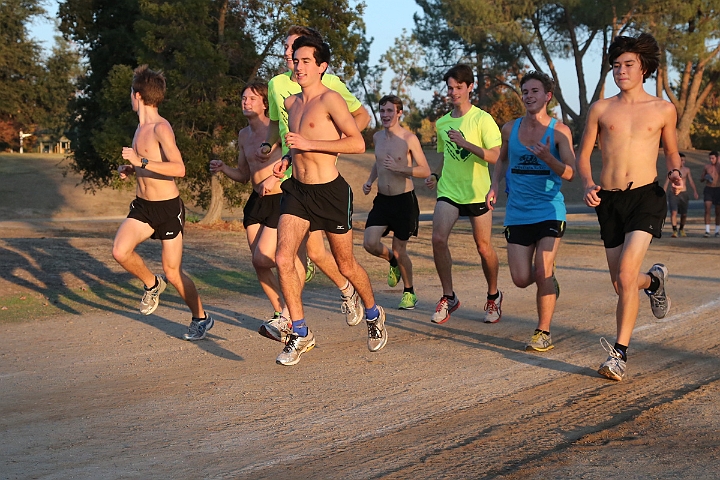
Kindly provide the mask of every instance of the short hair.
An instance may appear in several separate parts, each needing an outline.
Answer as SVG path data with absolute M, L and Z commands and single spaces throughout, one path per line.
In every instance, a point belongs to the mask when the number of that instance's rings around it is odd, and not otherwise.
M 536 71 L 530 71 L 521 79 L 520 84 L 521 89 L 526 82 L 530 80 L 537 80 L 541 82 L 546 93 L 554 94 L 554 89 L 555 83 L 552 78 L 548 75 L 542 72 Z
M 310 27 L 302 26 L 298 25 L 294 25 L 289 28 L 287 32 L 286 37 L 293 35 L 302 36 L 308 36 L 318 38 L 320 41 L 324 41 L 323 37 L 318 30 Z
M 460 83 L 464 83 L 469 86 L 470 84 L 474 84 L 474 74 L 472 69 L 469 65 L 463 64 L 459 64 L 454 66 L 447 71 L 443 77 L 443 81 L 447 84 L 448 79 L 453 78 L 456 82 Z
M 293 52 L 293 58 L 295 52 L 302 47 L 309 47 L 314 49 L 314 58 L 318 67 L 323 62 L 329 65 L 331 58 L 330 48 L 329 45 L 316 37 L 312 36 L 300 36 L 294 41 L 292 46 Z
M 719 156 L 718 151 L 710 151 L 709 154 L 709 156 L 713 156 L 717 157 Z
M 133 91 L 140 94 L 145 105 L 157 107 L 164 99 L 166 88 L 166 81 L 161 71 L 152 71 L 146 63 L 136 68 L 133 73 L 132 88 Z
M 381 98 L 379 102 L 379 107 L 387 103 L 391 103 L 395 105 L 397 111 L 403 111 L 403 105 L 402 101 L 398 96 L 394 95 L 386 95 Z
M 660 59 L 660 48 L 655 38 L 651 35 L 647 33 L 642 33 L 638 37 L 620 36 L 615 37 L 608 50 L 608 60 L 611 66 L 612 66 L 617 58 L 625 53 L 633 53 L 637 54 L 640 60 L 643 71 L 643 80 L 645 80 L 655 73 L 659 65 Z
M 679 155 L 681 158 L 685 158 L 686 156 L 684 153 L 680 152 Z
M 249 89 L 253 91 L 262 97 L 264 106 L 265 108 L 264 112 L 267 117 L 269 110 L 268 92 L 268 88 L 267 84 L 260 82 L 250 82 L 245 85 L 241 92 L 241 97 L 244 95 L 245 91 Z

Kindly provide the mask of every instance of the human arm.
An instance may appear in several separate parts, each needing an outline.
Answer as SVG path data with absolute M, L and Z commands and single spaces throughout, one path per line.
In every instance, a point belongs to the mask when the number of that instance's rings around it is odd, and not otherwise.
M 362 188 L 363 188 L 363 192 L 366 196 L 370 193 L 372 186 L 373 182 L 378 178 L 377 169 L 377 163 L 374 163 L 370 173 L 368 179 Z
M 686 166 L 685 170 L 687 174 L 684 177 L 693 190 L 694 195 L 694 199 L 698 199 L 699 197 L 698 192 L 690 171 Z
M 555 158 L 552 154 L 549 147 L 549 137 L 544 144 L 542 141 L 526 148 L 564 180 L 569 181 L 573 180 L 575 173 L 575 156 L 572 145 L 570 129 L 565 125 L 561 123 L 557 123 L 555 127 L 555 132 L 560 159 Z
M 135 173 L 135 167 L 132 165 L 120 165 L 117 170 L 119 174 L 119 178 L 122 180 L 126 179 L 128 176 Z
M 425 184 L 427 188 L 431 190 L 435 189 L 442 173 L 443 168 L 444 164 L 444 157 L 440 162 L 438 170 L 440 173 L 431 172 L 425 180 Z
M 351 112 L 351 114 L 359 130 L 361 131 L 367 128 L 371 120 L 370 115 L 365 107 L 361 105 L 360 107 L 355 110 Z
M 409 135 L 407 139 L 408 150 L 415 165 L 407 165 L 406 159 L 401 158 L 397 160 L 388 154 L 383 161 L 383 166 L 387 169 L 394 172 L 408 177 L 425 178 L 430 175 L 430 169 L 420 143 L 415 135 Z
M 663 113 L 665 122 L 661 135 L 662 144 L 666 160 L 666 164 L 668 173 L 666 177 L 671 181 L 673 191 L 676 195 L 682 191 L 684 185 L 682 175 L 680 169 L 682 166 L 677 144 L 677 133 L 676 129 L 677 117 L 677 112 L 675 108 L 671 103 L 667 102 Z
M 494 167 L 489 190 L 486 196 L 486 205 L 489 210 L 494 210 L 494 205 L 497 200 L 500 185 L 506 174 L 509 163 L 508 150 L 509 140 L 513 126 L 513 122 L 508 122 L 503 126 L 502 133 L 502 143 L 499 155 Z
M 262 162 L 268 161 L 271 156 L 273 151 L 277 148 L 281 148 L 280 142 L 279 125 L 279 121 L 275 120 L 270 120 L 265 141 L 259 146 L 255 153 L 258 159 Z
M 591 207 L 597 207 L 600 203 L 600 199 L 596 193 L 600 191 L 601 187 L 596 185 L 592 177 L 592 173 L 590 159 L 598 135 L 599 115 L 596 103 L 589 110 L 584 132 L 576 156 L 576 161 L 577 169 L 583 183 L 584 195 L 583 199 L 586 204 Z
M 461 132 L 451 129 L 448 133 L 449 139 L 459 147 L 463 148 L 473 154 L 477 157 L 489 163 L 494 164 L 498 159 L 500 151 L 500 145 L 490 148 L 483 148 L 468 141 L 464 138 Z
M 155 160 L 149 161 L 145 164 L 144 169 L 150 172 L 169 177 L 185 177 L 185 168 L 181 154 L 175 142 L 174 132 L 168 123 L 162 122 L 155 125 L 154 130 L 155 137 L 161 149 L 163 160 Z M 132 147 L 123 147 L 122 154 L 123 158 L 129 161 L 134 167 L 143 168 L 142 158 Z

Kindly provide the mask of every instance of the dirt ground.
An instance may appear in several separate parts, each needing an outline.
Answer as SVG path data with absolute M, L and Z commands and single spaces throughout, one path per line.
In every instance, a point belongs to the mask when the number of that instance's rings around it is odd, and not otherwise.
M 381 478 L 717 478 L 720 470 L 720 342 L 718 338 L 720 239 L 702 237 L 701 211 L 692 210 L 688 238 L 663 238 L 652 243 L 644 267 L 660 261 L 669 267 L 672 310 L 664 320 L 654 319 L 643 293 L 625 381 L 616 384 L 595 373 L 607 356 L 598 342 L 601 336 L 613 342 L 615 301 L 594 216 L 576 207 L 561 247 L 556 271 L 562 289 L 552 328 L 555 349 L 540 355 L 522 350 L 536 323 L 534 288 L 518 289 L 511 284 L 501 229 L 502 213 L 496 214 L 493 241 L 501 260 L 500 287 L 505 295 L 502 321 L 491 326 L 480 322 L 486 287 L 467 221 L 459 221 L 451 240 L 456 291 L 463 305 L 444 326 L 428 321 L 441 292 L 432 260 L 429 222 L 422 223 L 419 237 L 410 243 L 419 305 L 413 312 L 395 310 L 402 290 L 385 285 L 386 265 L 362 250 L 362 218 L 373 200 L 360 192 L 372 158 L 368 155 L 341 159 L 340 169 L 356 191 L 355 253 L 372 278 L 377 300 L 387 309 L 388 345 L 377 354 L 367 351 L 365 328 L 345 326 L 336 288 L 321 274 L 305 290 L 306 317 L 318 343 L 295 367 L 280 367 L 274 361 L 282 346 L 255 333 L 271 310 L 254 277 L 242 229 L 232 222 L 212 229 L 188 225 L 184 264 L 217 322 L 205 341 L 190 343 L 179 339 L 189 323 L 189 311 L 170 287 L 155 314 L 145 317 L 137 311 L 141 287 L 111 257 L 112 238 L 134 193 L 103 191 L 86 196 L 72 174 L 63 178 L 61 157 L 0 155 L 0 320 L 6 339 L 0 353 L 0 478 L 327 478 L 358 479 Z M 151 241 L 139 249 L 152 268 L 159 269 L 159 244 Z M 432 211 L 433 197 L 419 188 L 422 211 Z M 569 203 L 579 203 L 576 181 L 566 193 Z

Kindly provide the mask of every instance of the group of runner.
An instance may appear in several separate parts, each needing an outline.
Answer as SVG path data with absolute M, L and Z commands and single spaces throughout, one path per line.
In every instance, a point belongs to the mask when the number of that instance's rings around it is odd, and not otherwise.
M 521 289 L 536 284 L 538 323 L 525 349 L 543 352 L 553 348 L 550 327 L 560 289 L 555 274 L 555 259 L 566 224 L 566 211 L 560 185 L 580 174 L 586 204 L 596 208 L 612 281 L 618 295 L 616 344 L 600 339 L 609 356 L 598 372 L 615 381 L 625 377 L 628 346 L 639 308 L 638 290 L 642 288 L 649 297 L 654 316 L 664 318 L 671 305 L 665 291 L 667 267 L 656 263 L 646 274 L 639 271 L 652 238 L 660 236 L 666 212 L 666 191 L 658 185 L 656 162 L 660 139 L 664 149 L 671 192 L 682 192 L 684 174 L 677 149 L 675 109 L 672 104 L 643 91 L 643 82 L 658 69 L 659 49 L 654 37 L 643 33 L 638 37 L 616 37 L 608 52 L 619 94 L 592 104 L 577 156 L 569 127 L 547 114 L 554 87 L 551 77 L 539 72 L 526 73 L 520 84 L 526 114 L 499 129 L 492 117 L 469 101 L 476 81 L 469 65 L 455 65 L 443 77 L 453 109 L 436 122 L 438 152 L 443 152 L 443 163 L 431 172 L 417 136 L 400 125 L 404 103 L 392 94 L 378 101 L 382 129 L 374 135 L 376 161 L 362 190 L 367 196 L 377 179 L 377 195 L 367 219 L 363 244 L 366 251 L 388 262 L 387 283 L 394 288 L 402 279 L 404 289 L 398 309 L 414 309 L 417 302 L 407 244 L 418 232 L 419 209 L 411 178 L 424 178 L 426 187 L 437 190 L 432 236 L 433 256 L 443 292 L 430 321 L 444 324 L 461 304 L 453 288 L 449 235 L 459 217 L 468 217 L 488 288 L 483 320 L 493 324 L 502 318 L 503 293 L 498 289 L 499 260 L 491 242 L 492 212 L 504 179 L 507 198 L 505 229 L 512 282 Z M 306 323 L 302 301 L 302 287 L 317 265 L 340 289 L 342 311 L 351 327 L 366 319 L 369 351 L 382 350 L 388 339 L 384 308 L 376 304 L 369 277 L 352 252 L 352 190 L 336 169 L 337 155 L 365 152 L 361 131 L 370 123 L 367 111 L 336 76 L 327 73 L 331 49 L 315 29 L 297 26 L 290 29 L 284 43 L 288 72 L 274 77 L 268 84 L 250 83 L 242 91 L 242 109 L 250 124 L 238 133 L 238 167 L 231 167 L 218 160 L 210 161 L 210 170 L 240 182 L 251 182 L 253 190 L 244 210 L 244 223 L 257 277 L 275 312 L 258 330 L 262 335 L 284 343 L 276 363 L 293 366 L 316 342 Z M 164 275 L 190 307 L 192 318 L 185 340 L 201 340 L 213 326 L 215 320 L 203 310 L 195 285 L 181 270 L 184 209 L 174 178 L 184 176 L 184 166 L 169 123 L 157 113 L 166 88 L 163 76 L 143 66 L 136 69 L 131 91 L 132 105 L 140 120 L 132 145 L 121 153 L 131 164 L 118 167 L 121 178 L 137 173 L 137 196 L 114 241 L 113 254 L 117 261 L 146 285 L 140 312 L 149 316 L 156 308 L 166 284 L 162 276 L 153 274 L 134 250 L 147 238 L 161 238 Z M 589 159 L 597 140 L 603 154 L 599 184 L 593 180 Z M 380 240 L 393 231 L 391 248 Z M 331 252 L 325 249 L 322 231 L 326 235 Z M 491 178 L 488 165 L 495 164 Z

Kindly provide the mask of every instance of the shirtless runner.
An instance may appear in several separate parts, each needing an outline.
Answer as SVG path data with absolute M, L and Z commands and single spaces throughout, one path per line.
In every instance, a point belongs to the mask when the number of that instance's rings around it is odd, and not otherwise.
M 293 365 L 299 362 L 301 355 L 315 346 L 315 339 L 305 322 L 301 295 L 303 287 L 295 269 L 294 261 L 301 243 L 308 231 L 324 230 L 340 272 L 350 281 L 364 303 L 368 334 L 368 349 L 377 351 L 384 347 L 387 341 L 384 310 L 376 304 L 367 273 L 357 262 L 353 254 L 352 227 L 352 192 L 346 181 L 340 176 L 335 164 L 338 153 L 362 153 L 365 149 L 364 141 L 342 97 L 322 84 L 321 77 L 330 62 L 330 46 L 314 37 L 300 36 L 293 44 L 293 58 L 297 80 L 302 89 L 301 93 L 291 96 L 284 101 L 288 113 L 289 131 L 285 138 L 291 154 L 284 156 L 274 173 L 282 177 L 288 165 L 293 164 L 292 177 L 282 184 L 281 215 L 278 230 L 278 250 L 276 256 L 282 292 L 288 307 L 292 328 L 285 347 L 276 360 L 280 365 Z
M 689 204 L 689 198 L 688 185 L 693 189 L 694 199 L 698 199 L 699 197 L 691 172 L 685 161 L 685 155 L 680 152 L 681 162 L 681 166 L 680 170 L 685 183 L 682 190 L 676 195 L 672 188 L 668 188 L 671 182 L 667 178 L 663 187 L 666 192 L 671 218 L 671 223 L 673 232 L 671 238 L 682 237 L 686 237 L 687 235 L 684 229 L 687 219 Z M 680 215 L 679 230 L 678 229 L 678 214 Z
M 378 179 L 378 192 L 366 222 L 364 238 L 364 247 L 366 251 L 389 262 L 387 281 L 390 287 L 395 287 L 402 277 L 404 290 L 398 309 L 414 309 L 418 301 L 413 287 L 412 264 L 407 252 L 407 244 L 410 236 L 417 236 L 419 223 L 419 208 L 413 185 L 412 178 L 426 178 L 431 172 L 417 136 L 399 124 L 403 111 L 402 99 L 394 95 L 383 96 L 379 103 L 380 116 L 384 129 L 374 134 L 375 153 L 376 161 L 371 170 L 369 178 L 363 186 L 364 195 L 370 194 L 373 182 Z M 382 244 L 381 239 L 391 231 L 393 231 L 392 251 Z
M 184 177 L 185 169 L 181 154 L 177 147 L 173 130 L 168 121 L 159 115 L 158 106 L 165 97 L 165 80 L 161 73 L 150 70 L 146 64 L 135 69 L 131 91 L 131 103 L 140 120 L 131 147 L 124 147 L 121 156 L 131 164 L 117 167 L 121 180 L 135 172 L 137 180 L 136 198 L 131 204 L 128 216 L 118 229 L 113 246 L 113 256 L 120 265 L 144 283 L 145 291 L 140 306 L 141 314 L 152 315 L 159 303 L 159 295 L 166 289 L 166 283 L 162 276 L 154 275 L 135 251 L 137 246 L 149 238 L 160 239 L 162 243 L 162 265 L 167 281 L 174 286 L 191 311 L 192 317 L 188 331 L 182 338 L 192 341 L 203 339 L 214 324 L 213 318 L 205 312 L 194 283 L 182 270 L 182 257 L 185 211 L 174 177 Z
M 704 208 L 705 230 L 704 237 L 710 237 L 710 230 L 712 211 L 712 207 L 715 206 L 715 236 L 720 237 L 720 165 L 718 165 L 719 156 L 717 151 L 713 151 L 709 152 L 709 163 L 704 166 L 701 178 L 701 182 L 705 183 L 705 187 L 703 192 Z
M 617 36 L 609 48 L 609 61 L 612 66 L 614 81 L 621 91 L 618 95 L 595 102 L 589 110 L 586 126 L 577 156 L 577 167 L 585 188 L 584 201 L 588 206 L 595 207 L 599 221 L 612 283 L 619 297 L 616 311 L 617 339 L 614 347 L 603 338 L 600 343 L 610 355 L 598 370 L 600 374 L 612 380 L 622 380 L 626 372 L 627 350 L 636 320 L 639 306 L 638 290 L 643 289 L 649 297 L 652 311 L 657 318 L 666 317 L 670 307 L 670 300 L 665 293 L 668 271 L 664 264 L 655 263 L 647 273 L 640 273 L 642 263 L 653 237 L 659 238 L 666 214 L 666 195 L 657 180 L 657 152 L 661 139 L 666 160 L 667 174 L 676 192 L 682 189 L 681 165 L 677 147 L 676 123 L 677 115 L 674 105 L 643 90 L 643 82 L 656 71 L 659 61 L 659 46 L 651 35 L 644 33 L 637 37 Z M 602 167 L 599 185 L 593 180 L 589 157 L 598 138 L 602 155 Z

